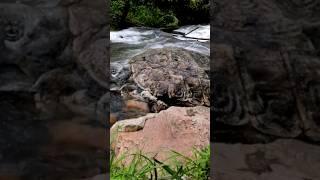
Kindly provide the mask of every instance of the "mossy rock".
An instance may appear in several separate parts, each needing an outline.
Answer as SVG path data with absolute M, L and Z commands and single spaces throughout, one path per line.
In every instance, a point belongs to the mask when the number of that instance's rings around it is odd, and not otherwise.
M 173 15 L 164 15 L 166 16 L 162 16 L 160 19 L 160 23 L 162 27 L 170 29 L 177 28 L 179 23 L 179 20 Z

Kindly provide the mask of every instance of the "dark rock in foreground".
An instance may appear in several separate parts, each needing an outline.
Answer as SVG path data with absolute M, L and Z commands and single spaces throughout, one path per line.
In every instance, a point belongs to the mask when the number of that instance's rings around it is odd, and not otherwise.
M 278 140 L 272 143 L 268 144 L 245 145 L 243 144 L 228 144 L 216 143 L 211 146 L 214 146 L 212 160 L 212 174 L 214 179 L 225 180 L 237 179 L 240 180 L 270 180 L 268 179 L 295 180 L 319 179 L 320 175 L 319 170 L 320 166 L 319 162 L 320 152 L 320 147 L 295 140 Z
M 106 104 L 108 100 L 108 57 L 107 44 L 109 36 L 106 15 L 105 1 L 99 0 L 70 1 L 66 0 L 35 1 L 23 0 L 17 3 L 10 1 L 1 1 L 0 6 L 0 116 L 1 123 L 0 130 L 0 179 L 12 178 L 23 179 L 78 179 L 97 175 L 106 172 L 105 151 L 107 144 L 105 132 L 107 115 L 109 108 Z

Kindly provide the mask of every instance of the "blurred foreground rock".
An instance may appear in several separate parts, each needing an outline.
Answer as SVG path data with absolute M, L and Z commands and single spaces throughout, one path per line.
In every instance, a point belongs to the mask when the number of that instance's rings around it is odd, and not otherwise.
M 302 142 L 297 140 L 278 140 L 269 144 L 256 144 L 252 145 L 236 144 L 228 144 L 218 143 L 212 144 L 214 154 L 212 157 L 212 163 L 215 164 L 213 174 L 214 179 L 221 180 L 231 180 L 235 179 L 240 180 L 281 180 L 295 180 L 320 179 L 320 174 L 319 170 L 320 166 L 320 147 Z
M 107 147 L 106 127 L 109 108 L 106 104 L 109 100 L 108 87 L 108 43 L 109 35 L 105 0 L 85 0 L 81 1 L 59 0 L 29 0 L 13 1 L 3 0 L 0 4 L 0 116 L 1 123 L 0 130 L 0 178 L 23 179 L 43 179 L 47 180 L 68 179 L 77 179 L 94 176 L 106 172 L 105 151 Z
M 295 138 L 320 143 L 320 110 L 319 101 L 320 93 L 319 89 L 320 67 L 319 45 L 320 25 L 319 1 L 293 1 L 289 0 L 277 1 L 262 0 L 258 1 L 218 0 L 213 3 L 213 16 L 211 20 L 211 28 L 212 40 L 210 45 L 212 54 L 211 76 L 213 81 L 212 89 L 213 105 L 212 112 L 215 116 L 216 123 L 214 137 L 215 141 L 226 142 L 236 142 L 255 143 L 270 142 L 278 138 Z M 236 139 L 236 135 L 247 138 Z

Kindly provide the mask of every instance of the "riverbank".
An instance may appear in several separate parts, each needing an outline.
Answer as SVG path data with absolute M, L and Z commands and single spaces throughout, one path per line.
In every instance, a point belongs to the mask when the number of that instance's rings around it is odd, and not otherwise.
M 157 28 L 140 28 L 134 27 L 110 33 L 111 47 L 111 101 L 117 103 L 111 103 L 111 113 L 110 117 L 111 131 L 111 150 L 115 159 L 128 158 L 126 154 L 141 152 L 144 157 L 154 158 L 158 161 L 167 163 L 165 159 L 170 158 L 169 152 L 177 152 L 187 158 L 191 158 L 195 149 L 201 151 L 207 147 L 206 160 L 200 159 L 204 167 L 197 168 L 202 174 L 198 177 L 208 178 L 209 172 L 209 134 L 210 120 L 209 79 L 210 29 L 209 25 L 185 26 L 175 30 L 171 33 L 165 32 Z M 192 178 L 197 177 L 187 173 L 194 172 L 190 170 L 171 177 L 186 177 Z M 189 165 L 182 161 L 179 166 L 187 169 Z M 154 173 L 153 168 L 150 173 L 138 174 L 146 177 Z M 120 169 L 124 171 L 130 167 L 130 163 Z M 110 177 L 115 179 L 117 170 L 113 172 Z M 144 96 L 140 91 L 147 91 L 150 95 Z M 139 166 L 144 164 L 139 161 Z M 139 167 L 133 171 L 139 171 Z M 130 84 L 129 89 L 126 85 Z

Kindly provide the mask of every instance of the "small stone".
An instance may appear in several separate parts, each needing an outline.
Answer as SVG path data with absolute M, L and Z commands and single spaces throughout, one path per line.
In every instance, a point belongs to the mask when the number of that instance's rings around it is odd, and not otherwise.
M 154 114 L 150 113 L 145 116 L 137 118 L 130 119 L 119 121 L 114 124 L 111 129 L 111 132 L 116 132 L 114 131 L 123 132 L 133 132 L 138 131 L 142 129 L 143 129 L 144 125 L 145 125 L 145 121 L 154 117 L 156 115 Z

